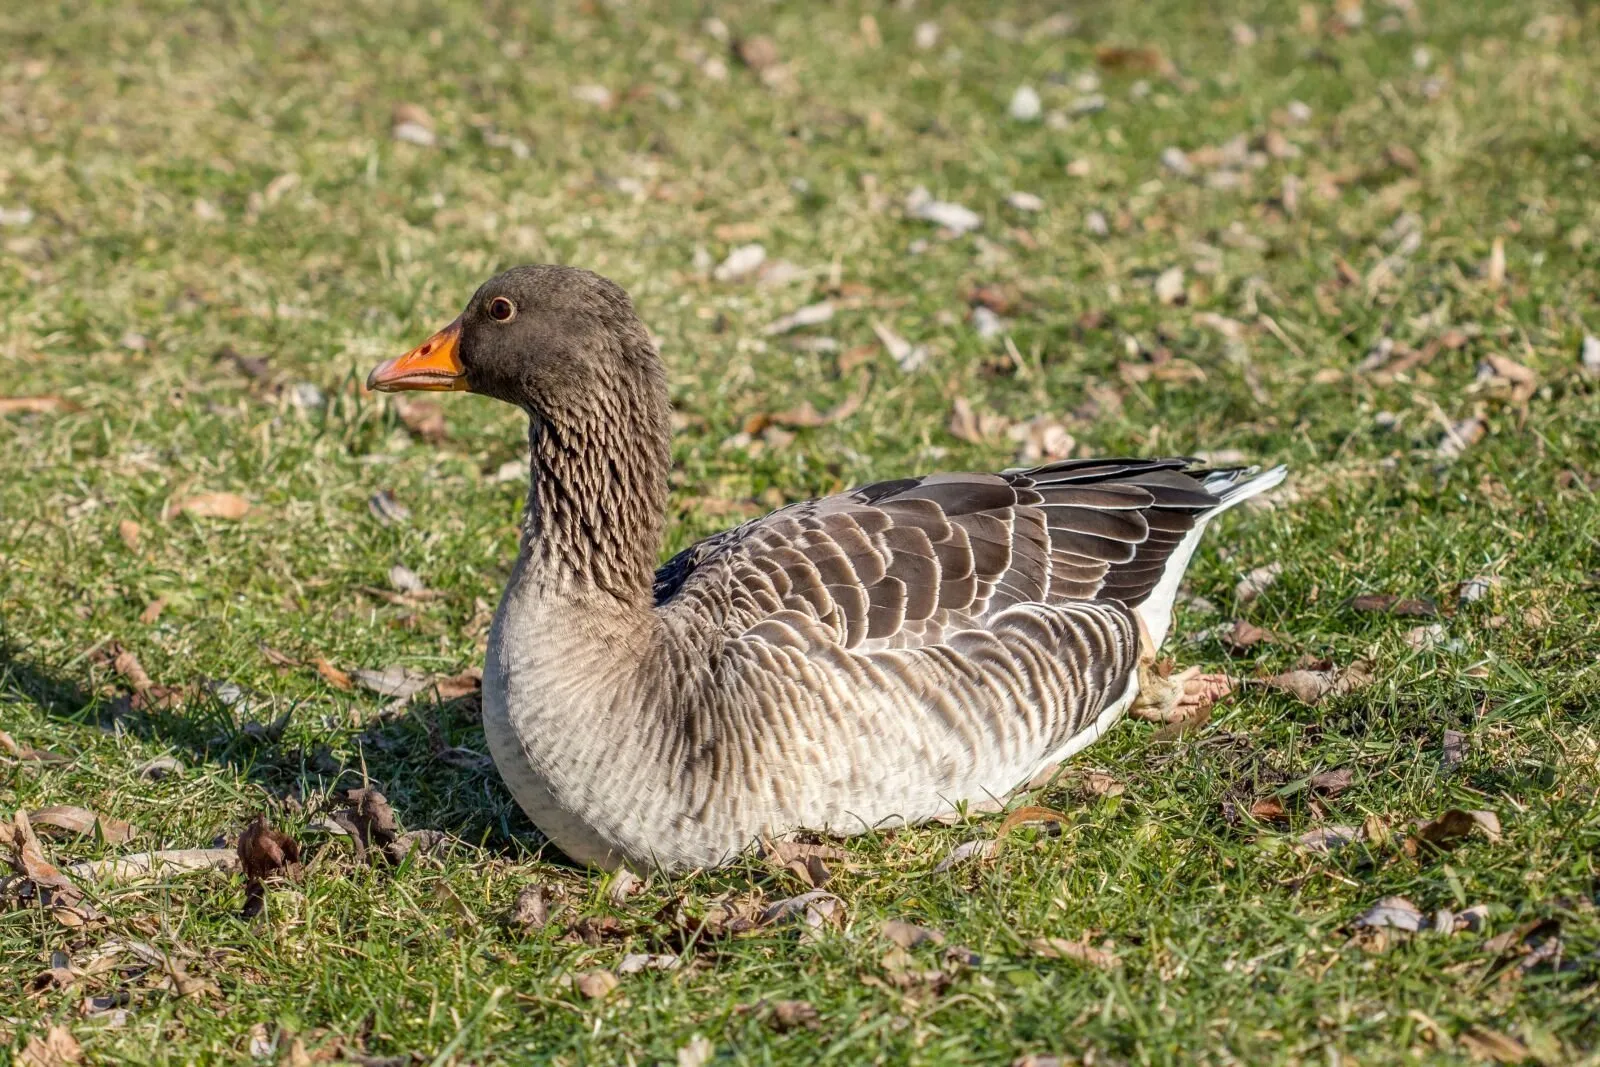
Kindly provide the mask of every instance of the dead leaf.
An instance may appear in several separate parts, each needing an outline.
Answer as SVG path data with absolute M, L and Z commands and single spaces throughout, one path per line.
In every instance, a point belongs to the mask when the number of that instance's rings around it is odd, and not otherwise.
M 1498 1031 L 1479 1026 L 1471 1026 L 1458 1036 L 1458 1042 L 1476 1059 L 1505 1063 L 1521 1063 L 1533 1058 L 1533 1053 L 1527 1046 L 1517 1039 Z
M 1126 789 L 1125 785 L 1109 775 L 1098 772 L 1089 772 L 1082 780 L 1082 788 L 1087 795 L 1097 797 L 1104 796 L 1113 797 L 1122 795 Z
M 350 672 L 350 678 L 364 688 L 380 695 L 399 700 L 406 700 L 425 689 L 429 683 L 428 675 L 400 665 L 390 665 L 379 670 L 359 669 Z
M 1378 613 L 1409 617 L 1435 617 L 1438 613 L 1438 607 L 1436 602 L 1429 598 L 1404 598 L 1391 594 L 1364 594 L 1352 598 L 1347 604 L 1352 610 L 1363 613 Z
M 152 759 L 140 765 L 136 770 L 136 775 L 142 780 L 160 781 L 170 775 L 182 773 L 185 768 L 181 761 L 171 756 L 164 756 Z
M 1506 278 L 1506 255 L 1504 238 L 1498 236 L 1493 239 L 1489 258 L 1484 269 L 1485 280 L 1491 289 L 1498 289 L 1504 286 Z
M 944 945 L 945 937 L 941 931 L 900 920 L 887 920 L 880 928 L 880 932 L 887 938 L 904 949 L 911 949 L 924 944 Z
M 804 306 L 768 324 L 762 331 L 767 336 L 779 335 L 799 329 L 823 324 L 831 320 L 835 312 L 835 305 L 829 299 L 820 302 Z
M 1420 826 L 1405 840 L 1403 847 L 1407 855 L 1415 858 L 1421 851 L 1421 846 L 1426 845 L 1442 849 L 1453 845 L 1476 829 L 1481 831 L 1492 845 L 1501 841 L 1501 826 L 1495 813 L 1483 810 L 1466 811 L 1459 809 L 1449 809 L 1436 818 Z
M 1336 796 L 1351 786 L 1353 779 L 1353 771 L 1347 768 L 1317 773 L 1311 776 L 1308 781 L 1310 788 L 1330 796 Z
M 927 347 L 920 345 L 914 345 L 896 333 L 881 321 L 874 320 L 871 328 L 904 374 L 918 371 L 926 364 L 928 357 Z
M 967 398 L 959 396 L 953 402 L 952 413 L 947 427 L 952 436 L 971 444 L 984 444 L 1006 432 L 1010 425 L 1010 420 L 996 413 L 977 413 Z
M 1449 771 L 1460 765 L 1465 760 L 1466 746 L 1466 737 L 1464 733 L 1458 731 L 1446 729 L 1443 734 L 1443 739 L 1441 755 L 1441 769 Z
M 426 443 L 439 444 L 449 437 L 444 407 L 435 401 L 423 399 L 396 401 L 397 410 L 403 424 L 410 433 Z
M 129 519 L 123 519 L 118 522 L 118 534 L 127 549 L 131 552 L 139 552 L 142 529 L 139 523 Z
M 549 920 L 549 909 L 545 886 L 529 885 L 519 891 L 510 915 L 510 920 L 513 925 L 528 929 L 541 929 L 546 926 Z
M 1069 458 L 1076 447 L 1076 440 L 1059 420 L 1047 415 L 1039 415 L 1027 421 L 1011 426 L 1008 432 L 1010 439 L 1019 444 L 1015 462 L 1022 465 L 1034 465 Z
M 1101 67 L 1108 70 L 1155 73 L 1165 76 L 1175 73 L 1174 66 L 1161 49 L 1151 46 L 1140 47 L 1134 46 L 1102 45 L 1095 48 L 1095 62 Z
M 47 860 L 26 812 L 19 809 L 14 816 L 9 837 L 10 861 L 14 870 L 29 881 L 39 902 L 50 909 L 54 918 L 64 926 L 79 927 L 103 919 L 102 915 L 84 899 L 84 895 L 75 883 Z
M 1153 285 L 1153 292 L 1158 302 L 1164 305 L 1172 305 L 1183 301 L 1185 297 L 1185 275 L 1182 268 L 1174 266 L 1164 271 L 1158 276 Z
M 956 866 L 971 860 L 982 860 L 993 856 L 997 849 L 997 842 L 992 839 L 980 839 L 966 842 L 958 846 L 935 866 L 932 873 L 937 874 L 943 873 Z
M 1297 840 L 1300 845 L 1313 851 L 1330 852 L 1361 839 L 1362 833 L 1360 829 L 1348 826 L 1326 826 L 1315 828 L 1299 836 Z
M 239 838 L 237 849 L 241 867 L 247 879 L 243 917 L 252 918 L 260 913 L 266 903 L 263 880 L 280 875 L 297 875 L 299 871 L 300 847 L 295 839 L 271 827 L 264 814 L 255 817 Z
M 1474 390 L 1504 402 L 1511 406 L 1524 412 L 1537 391 L 1539 380 L 1537 374 L 1531 369 L 1503 355 L 1490 353 L 1480 365 Z
M 35 810 L 29 813 L 30 824 L 48 826 L 78 834 L 92 835 L 97 825 L 102 839 L 108 844 L 116 845 L 125 843 L 137 833 L 136 829 L 128 822 L 98 815 L 89 809 L 71 806 L 54 806 Z
M 196 518 L 217 518 L 231 520 L 241 520 L 249 511 L 251 506 L 248 500 L 237 494 L 226 492 L 211 492 L 198 494 L 182 498 L 169 504 L 164 515 L 169 520 L 180 514 L 186 514 Z
M 259 642 L 258 647 L 262 654 L 274 667 L 296 667 L 300 665 L 300 661 L 293 658 L 269 645 L 264 642 Z
M 40 414 L 64 412 L 76 410 L 76 406 L 56 395 L 36 395 L 32 396 L 12 396 L 0 397 L 0 415 L 31 413 Z
M 1263 679 L 1261 683 L 1288 693 L 1307 705 L 1315 705 L 1328 696 L 1339 696 L 1361 689 L 1372 683 L 1371 665 L 1366 660 L 1358 660 L 1343 669 L 1330 665 L 1315 669 L 1296 669 Z
M 1278 635 L 1246 620 L 1236 620 L 1217 633 L 1217 638 L 1228 651 L 1235 653 L 1246 652 L 1258 644 L 1265 643 L 1276 643 L 1279 639 Z
M 1248 604 L 1255 600 L 1281 576 L 1283 569 L 1282 563 L 1275 562 L 1254 569 L 1243 576 L 1235 586 L 1234 595 L 1239 604 Z
M 1482 417 L 1475 415 L 1447 425 L 1445 434 L 1435 449 L 1436 455 L 1442 459 L 1457 459 L 1485 436 L 1488 428 L 1487 423 Z
M 1417 908 L 1403 897 L 1390 896 L 1383 898 L 1356 920 L 1356 925 L 1371 928 L 1392 928 L 1412 932 L 1420 931 L 1427 924 L 1427 920 Z
M 608 899 L 615 905 L 621 906 L 631 897 L 640 893 L 646 888 L 647 880 L 642 879 L 627 868 L 619 868 L 613 876 L 607 890 Z
M 369 786 L 346 790 L 344 799 L 346 806 L 332 813 L 331 819 L 349 833 L 355 845 L 358 859 L 365 860 L 368 849 L 388 850 L 400 838 L 400 828 L 391 806 L 382 792 Z
M 80 1062 L 83 1054 L 80 1045 L 66 1028 L 54 1024 L 43 1036 L 33 1035 L 19 1055 L 18 1061 L 19 1067 L 63 1067 Z
M 1037 938 L 1029 942 L 1028 947 L 1037 955 L 1051 959 L 1066 959 L 1102 969 L 1112 969 L 1120 966 L 1120 960 L 1111 952 L 1090 945 L 1086 941 L 1070 941 L 1058 937 Z
M 232 873 L 240 869 L 239 856 L 236 849 L 214 848 L 153 851 L 77 863 L 68 867 L 65 872 L 78 879 L 115 885 L 137 880 L 146 876 L 212 869 Z
M 354 688 L 350 676 L 336 667 L 324 657 L 318 656 L 313 662 L 317 672 L 323 679 L 336 688 L 343 691 L 350 691 Z
M 839 422 L 853 415 L 862 406 L 870 387 L 870 376 L 863 375 L 857 388 L 827 412 L 818 412 L 809 401 L 803 401 L 799 406 L 765 416 L 769 424 L 795 429 L 819 427 Z
M 996 839 L 1003 838 L 1013 830 L 1031 824 L 1053 823 L 1059 826 L 1067 823 L 1067 817 L 1062 813 L 1043 806 L 1029 805 L 1017 809 L 1006 816 L 999 825 L 995 834 Z
M 762 913 L 759 920 L 760 925 L 767 926 L 790 921 L 799 921 L 812 931 L 820 930 L 829 926 L 842 927 L 845 919 L 845 907 L 843 901 L 835 895 L 822 890 L 812 890 L 797 896 L 778 901 L 768 906 Z
M 816 1008 L 808 1002 L 797 1000 L 780 1000 L 769 1004 L 768 1023 L 776 1030 L 782 1032 L 799 1028 L 814 1029 L 819 1025 L 819 1014 Z
M 1271 822 L 1287 820 L 1287 813 L 1281 800 L 1275 796 L 1267 796 L 1255 801 L 1250 808 L 1250 815 L 1258 820 Z
M 168 603 L 165 597 L 158 597 L 149 603 L 142 611 L 138 621 L 142 624 L 147 626 L 156 624 Z
M 572 982 L 576 989 L 586 998 L 592 1000 L 600 1000 L 609 996 L 620 985 L 618 977 L 609 970 L 597 969 L 579 973 Z

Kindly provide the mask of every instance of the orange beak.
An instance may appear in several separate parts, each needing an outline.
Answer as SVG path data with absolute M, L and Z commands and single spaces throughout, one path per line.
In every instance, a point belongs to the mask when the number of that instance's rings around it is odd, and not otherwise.
M 417 347 L 397 358 L 386 361 L 373 369 L 367 380 L 368 390 L 388 392 L 416 390 L 435 391 L 463 391 L 468 388 L 464 368 L 459 357 L 461 322 L 458 318 Z

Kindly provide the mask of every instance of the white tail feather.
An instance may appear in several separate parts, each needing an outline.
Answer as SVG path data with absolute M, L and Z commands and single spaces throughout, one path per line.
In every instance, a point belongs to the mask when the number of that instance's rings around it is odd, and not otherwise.
M 1219 472 L 1208 477 L 1203 484 L 1208 491 L 1215 493 L 1222 499 L 1220 505 L 1197 522 L 1172 553 L 1157 585 L 1135 610 L 1148 628 L 1155 647 L 1161 647 L 1171 624 L 1177 591 L 1207 526 L 1219 514 L 1282 483 L 1287 474 L 1287 468 L 1281 465 L 1260 473 L 1254 469 Z

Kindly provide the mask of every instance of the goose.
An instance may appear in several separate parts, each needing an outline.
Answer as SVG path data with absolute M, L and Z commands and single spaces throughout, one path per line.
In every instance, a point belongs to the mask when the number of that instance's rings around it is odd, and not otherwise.
M 785 507 L 694 544 L 661 564 L 670 463 L 670 409 L 664 364 L 624 289 L 597 274 L 568 266 L 517 266 L 483 283 L 455 320 L 414 349 L 371 370 L 369 390 L 469 391 L 513 404 L 527 412 L 531 472 L 519 552 L 488 635 L 482 699 L 485 736 L 502 781 L 546 838 L 579 864 L 672 872 L 723 865 L 757 843 L 807 831 L 846 835 L 919 822 L 1006 795 L 1102 736 L 1129 708 L 1171 708 L 1175 689 L 1153 663 L 1172 622 L 1177 586 L 1207 525 L 1216 515 L 1282 482 L 1285 468 L 1204 470 L 1188 459 L 1072 459 L 1027 469 L 901 477 Z

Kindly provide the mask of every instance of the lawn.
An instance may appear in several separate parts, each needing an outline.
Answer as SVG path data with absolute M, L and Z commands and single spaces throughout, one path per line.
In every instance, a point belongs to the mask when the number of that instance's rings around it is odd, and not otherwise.
M 231 849 L 257 815 L 299 843 L 302 863 L 251 888 L 237 871 L 163 868 L 145 879 L 75 873 L 78 907 L 13 877 L 0 895 L 0 1045 L 27 1063 L 745 1063 L 1600 1062 L 1600 128 L 1600 8 L 1565 2 L 894 3 L 62 2 L 0 11 L 0 816 L 71 805 L 101 817 L 34 816 L 40 853 L 59 867 L 155 849 Z M 667 360 L 678 428 L 668 550 L 784 503 L 903 473 L 1010 466 L 1023 454 L 1187 454 L 1292 467 L 1284 489 L 1218 523 L 1191 571 L 1170 656 L 1233 679 L 1233 692 L 1186 725 L 1126 723 L 1021 802 L 1050 810 L 827 842 L 810 865 L 764 859 L 642 886 L 573 867 L 544 845 L 488 767 L 469 678 L 516 546 L 526 458 L 523 416 L 479 397 L 422 402 L 365 394 L 366 370 L 431 334 L 494 270 L 531 260 L 592 267 L 629 289 Z M 346 792 L 367 785 L 387 796 L 404 847 L 357 849 Z M 815 882 L 828 894 L 793 923 L 760 916 Z M 24 831 L 9 823 L 0 852 L 25 871 Z

